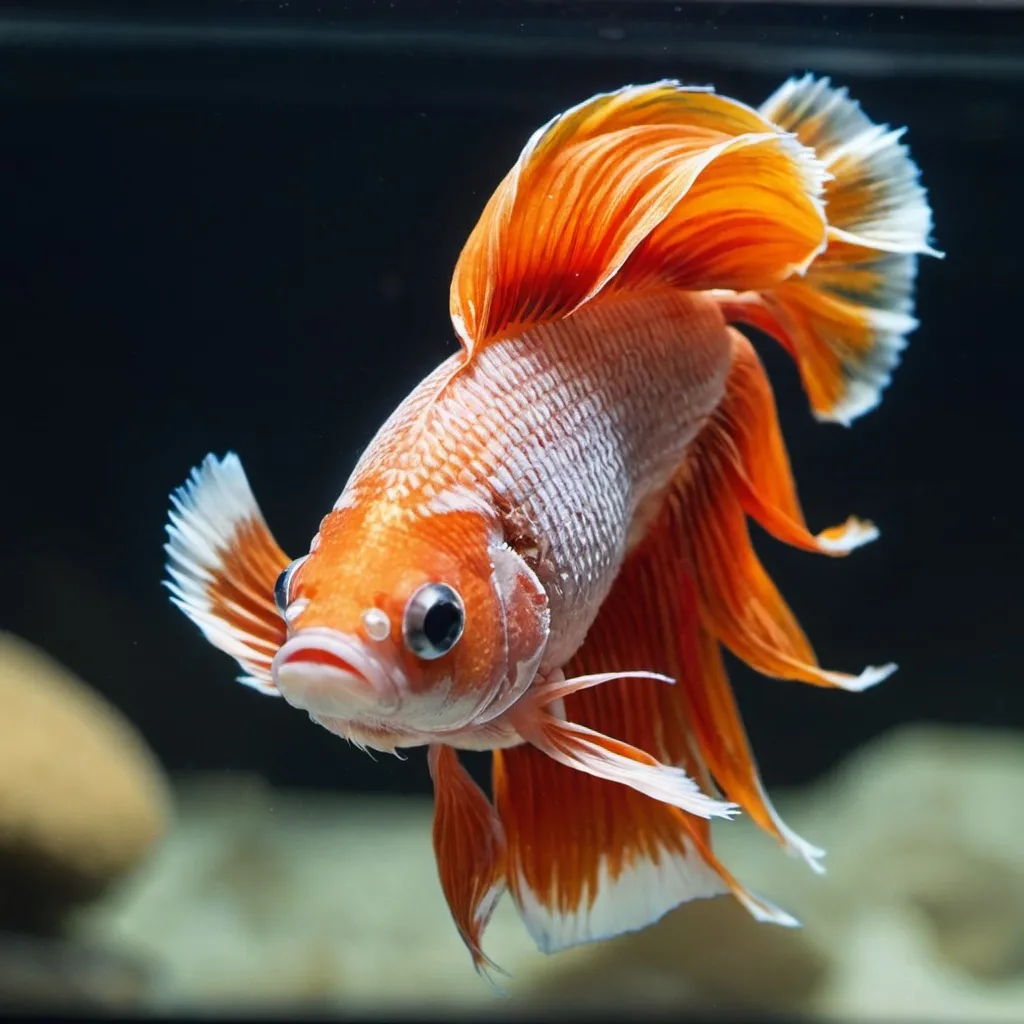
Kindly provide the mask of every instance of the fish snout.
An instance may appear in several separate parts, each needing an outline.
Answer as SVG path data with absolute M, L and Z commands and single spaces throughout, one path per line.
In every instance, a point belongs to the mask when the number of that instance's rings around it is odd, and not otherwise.
M 315 715 L 346 719 L 368 714 L 379 716 L 394 712 L 399 707 L 399 690 L 388 672 L 360 641 L 330 629 L 316 627 L 298 631 L 280 648 L 273 660 L 272 671 L 275 684 L 289 704 Z

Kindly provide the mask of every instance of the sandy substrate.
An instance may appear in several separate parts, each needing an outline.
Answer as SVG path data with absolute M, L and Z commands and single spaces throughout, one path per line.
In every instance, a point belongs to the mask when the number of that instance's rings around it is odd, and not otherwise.
M 486 949 L 513 977 L 506 983 L 511 1000 L 498 998 L 473 972 L 438 889 L 430 841 L 431 804 L 424 800 L 327 798 L 271 791 L 254 779 L 204 778 L 178 782 L 176 824 L 159 852 L 126 886 L 80 916 L 75 931 L 82 942 L 148 962 L 147 982 L 133 998 L 159 1010 L 325 1009 L 376 1013 L 393 1010 L 594 1008 L 640 1012 L 646 1009 L 799 1010 L 824 1019 L 1024 1020 L 1024 735 L 921 727 L 896 733 L 865 748 L 812 789 L 776 799 L 781 811 L 798 833 L 829 850 L 827 876 L 817 877 L 742 820 L 716 826 L 716 840 L 726 862 L 746 882 L 804 920 L 797 932 L 755 923 L 728 897 L 688 904 L 645 932 L 547 957 L 536 951 L 506 897 L 487 932 Z

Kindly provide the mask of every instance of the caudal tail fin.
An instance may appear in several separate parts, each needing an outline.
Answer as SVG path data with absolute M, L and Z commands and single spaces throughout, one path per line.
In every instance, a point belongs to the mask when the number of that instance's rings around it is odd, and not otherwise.
M 918 325 L 912 313 L 918 254 L 943 255 L 929 245 L 933 217 L 916 165 L 901 140 L 904 131 L 873 123 L 844 89 L 832 87 L 828 79 L 809 76 L 785 82 L 759 109 L 760 114 L 813 150 L 830 175 L 823 195 L 828 223 L 827 246 L 803 276 L 793 276 L 765 293 L 740 317 L 768 330 L 786 346 L 796 360 L 815 418 L 847 425 L 877 405 L 905 346 L 907 335 Z

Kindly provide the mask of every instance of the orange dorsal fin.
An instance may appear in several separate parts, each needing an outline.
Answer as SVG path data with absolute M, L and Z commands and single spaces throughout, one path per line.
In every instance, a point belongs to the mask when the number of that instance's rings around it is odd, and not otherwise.
M 671 287 L 689 290 L 767 288 L 806 266 L 824 246 L 826 225 L 819 200 L 825 175 L 813 152 L 749 107 L 709 91 L 664 81 L 595 96 L 550 121 L 532 136 L 517 161 L 491 197 L 458 259 L 451 286 L 450 307 L 454 327 L 470 354 L 480 346 L 538 324 L 564 318 L 605 291 Z

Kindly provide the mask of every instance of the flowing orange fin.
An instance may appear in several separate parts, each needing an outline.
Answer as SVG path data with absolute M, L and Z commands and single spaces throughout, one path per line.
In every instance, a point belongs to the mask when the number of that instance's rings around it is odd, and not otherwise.
M 488 799 L 462 766 L 454 749 L 440 744 L 429 747 L 428 762 L 435 791 L 435 810 L 433 840 L 440 881 L 454 921 L 471 955 L 477 971 L 494 983 L 488 971 L 504 973 L 482 950 L 482 937 L 495 908 L 505 890 L 505 841 L 502 825 Z
M 658 724 L 655 744 L 647 748 L 667 762 L 685 765 L 700 778 L 712 777 L 728 798 L 736 802 L 758 825 L 776 838 L 791 855 L 801 857 L 818 873 L 823 852 L 796 834 L 777 813 L 765 791 L 724 667 L 720 645 L 701 622 L 692 557 L 688 550 L 682 509 L 689 487 L 688 478 L 682 476 L 646 535 L 627 559 L 612 591 L 617 603 L 604 606 L 584 648 L 589 658 L 614 667 L 644 655 L 679 679 L 676 687 L 650 689 L 649 698 L 654 704 L 643 713 Z M 730 876 L 722 875 L 733 892 L 760 920 L 765 908 Z
M 733 357 L 727 393 L 716 415 L 717 428 L 708 433 L 702 443 L 720 448 L 719 461 L 744 511 L 777 539 L 796 547 L 835 556 L 843 555 L 879 537 L 874 523 L 851 516 L 845 523 L 811 534 L 806 524 L 797 494 L 786 447 L 779 427 L 773 392 L 762 364 L 750 342 L 737 331 L 731 331 Z
M 268 695 L 279 695 L 271 679 L 271 661 L 287 636 L 286 626 L 274 598 L 275 583 L 291 561 L 275 542 L 254 497 L 238 456 L 230 452 L 222 461 L 210 455 L 172 495 L 166 543 L 168 586 L 172 600 L 198 627 L 214 646 L 233 657 L 247 673 L 238 680 Z
M 788 528 L 792 539 L 814 540 L 809 533 L 802 537 L 789 479 L 770 479 L 771 462 L 764 460 L 753 480 L 746 476 L 741 451 L 756 451 L 742 434 L 757 429 L 758 421 L 743 404 L 751 398 L 753 380 L 763 389 L 769 388 L 748 341 L 733 328 L 734 361 L 723 402 L 690 449 L 675 491 L 669 498 L 678 508 L 681 529 L 689 542 L 698 592 L 701 619 L 710 632 L 753 668 L 767 675 L 858 691 L 884 680 L 897 666 L 869 667 L 858 675 L 822 670 L 802 629 L 755 554 L 748 530 L 743 497 L 755 513 L 770 508 L 779 513 L 767 521 L 784 535 Z M 862 524 L 855 520 L 848 530 L 826 531 L 826 546 L 847 546 L 865 532 Z M 754 501 L 758 479 L 766 500 Z M 761 420 L 760 440 L 765 441 L 765 422 Z M 789 517 L 781 513 L 788 504 Z M 762 404 L 761 413 L 771 411 Z
M 496 752 L 494 767 L 494 799 L 505 828 L 508 845 L 509 889 L 532 937 L 547 952 L 645 927 L 682 902 L 731 892 L 759 919 L 789 926 L 797 924 L 791 916 L 743 887 L 721 864 L 711 851 L 709 822 L 635 790 L 558 762 L 533 745 Z M 688 715 L 683 682 L 674 686 L 659 680 L 629 677 L 633 665 L 654 665 L 662 675 L 679 676 L 682 670 L 673 595 L 682 542 L 677 535 L 670 550 L 646 546 L 629 556 L 585 643 L 567 668 L 582 675 L 565 683 L 553 683 L 550 695 L 564 699 L 564 719 L 579 728 L 621 737 L 621 742 L 712 786 L 693 720 Z M 600 684 L 577 689 L 579 678 L 600 680 Z M 598 666 L 609 670 L 591 677 L 586 674 Z
M 467 351 L 535 325 L 566 317 L 606 289 L 636 290 L 667 286 L 689 290 L 769 288 L 806 267 L 824 245 L 826 225 L 819 200 L 825 175 L 813 152 L 744 104 L 670 80 L 596 96 L 550 121 L 531 137 L 516 163 L 492 195 L 458 259 L 449 299 L 453 323 Z
M 642 656 L 678 678 L 676 687 L 649 687 L 642 692 L 649 704 L 641 711 L 634 690 L 629 690 L 631 722 L 640 714 L 657 724 L 648 750 L 666 762 L 682 765 L 699 778 L 712 777 L 721 789 L 792 854 L 800 856 L 818 872 L 822 851 L 795 834 L 777 814 L 763 787 L 722 661 L 720 644 L 700 622 L 693 562 L 687 546 L 681 505 L 686 499 L 687 482 L 681 479 L 678 490 L 664 502 L 657 519 L 627 559 L 613 589 L 613 603 L 604 605 L 584 647 L 586 658 L 616 668 Z M 727 880 L 731 890 L 752 910 L 751 897 L 733 880 Z M 606 702 L 603 711 L 605 718 L 616 713 Z M 608 695 L 596 692 L 589 700 L 592 704 Z M 567 704 L 567 712 L 578 720 L 580 712 Z M 697 834 L 709 843 L 706 829 Z
M 788 826 L 775 809 L 764 788 L 726 671 L 719 642 L 699 622 L 699 609 L 694 581 L 685 569 L 680 575 L 675 627 L 679 635 L 680 657 L 684 660 L 682 702 L 686 720 L 696 737 L 702 757 L 725 793 L 745 810 L 757 825 L 775 837 L 790 854 L 802 858 L 817 874 L 825 871 L 820 863 L 825 851 L 806 841 Z M 678 536 L 679 521 L 670 513 L 669 528 L 673 536 Z
M 913 315 L 913 293 L 918 254 L 942 255 L 929 245 L 933 217 L 916 166 L 900 140 L 903 132 L 872 123 L 844 90 L 830 87 L 829 80 L 809 77 L 789 80 L 759 108 L 762 115 L 815 151 L 831 176 L 824 190 L 829 227 L 827 248 L 802 278 L 793 278 L 764 293 L 765 312 L 738 318 L 766 329 L 794 353 L 815 417 L 847 425 L 877 405 L 906 344 L 906 336 L 918 325 Z
M 542 951 L 548 953 L 646 927 L 683 902 L 727 893 L 735 883 L 761 917 L 792 925 L 792 918 L 739 887 L 711 855 L 706 836 L 706 822 L 622 786 L 606 782 L 559 764 L 531 745 L 497 751 L 494 756 L 494 786 L 496 805 L 508 838 L 509 891 L 531 936 Z

